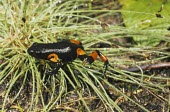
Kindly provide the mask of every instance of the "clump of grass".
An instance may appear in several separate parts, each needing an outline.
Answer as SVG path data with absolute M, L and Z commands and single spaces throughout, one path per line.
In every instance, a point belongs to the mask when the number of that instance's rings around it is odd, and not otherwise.
M 111 26 L 103 30 L 99 23 L 101 23 L 97 18 L 106 16 L 108 14 L 116 12 L 118 10 L 98 10 L 99 7 L 91 7 L 92 2 L 88 1 L 81 1 L 77 0 L 71 1 L 61 1 L 63 2 L 53 0 L 47 1 L 46 0 L 38 1 L 30 0 L 29 2 L 16 0 L 18 1 L 5 1 L 1 2 L 1 7 L 2 9 L 0 19 L 1 22 L 0 27 L 1 31 L 0 34 L 1 38 L 0 45 L 0 83 L 2 90 L 1 94 L 2 100 L 2 111 L 6 110 L 35 111 L 49 111 L 54 110 L 77 111 L 79 110 L 94 111 L 103 106 L 103 110 L 112 111 L 116 110 L 121 111 L 125 110 L 120 106 L 124 106 L 126 102 L 130 102 L 130 104 L 137 105 L 139 109 L 149 111 L 144 104 L 139 101 L 141 99 L 135 96 L 147 92 L 151 93 L 157 99 L 165 104 L 170 101 L 157 93 L 165 93 L 169 91 L 167 87 L 169 79 L 168 77 L 162 77 L 152 74 L 148 76 L 148 72 L 134 73 L 119 69 L 124 65 L 129 66 L 144 63 L 151 63 L 151 61 L 160 61 L 165 58 L 169 57 L 168 52 L 164 52 L 163 48 L 158 50 L 153 50 L 152 45 L 160 41 L 159 37 L 168 32 L 157 29 L 156 34 L 153 29 L 141 30 L 136 30 L 119 26 Z M 59 72 L 56 79 L 54 76 L 48 76 L 45 72 L 47 68 L 52 69 L 50 61 L 43 61 L 43 62 L 28 55 L 27 50 L 30 45 L 34 42 L 39 42 L 44 43 L 55 42 L 59 39 L 68 39 L 72 38 L 81 40 L 88 54 L 93 50 L 99 50 L 109 58 L 110 63 L 113 67 L 109 66 L 107 73 L 107 79 L 103 78 L 103 63 L 97 60 L 94 64 L 83 66 L 79 60 L 75 60 L 73 63 L 65 65 Z M 134 48 L 91 48 L 91 46 L 102 42 L 110 45 L 114 44 L 110 41 L 114 36 L 121 38 L 125 36 L 132 36 L 144 38 L 148 36 L 157 37 L 150 41 L 151 45 L 150 48 L 144 48 L 145 42 L 139 46 L 134 46 Z M 152 60 L 142 60 L 134 62 L 134 60 L 131 60 L 126 56 L 135 55 L 143 57 L 147 52 L 160 54 Z M 92 16 L 99 13 L 101 16 L 94 17 Z M 98 23 L 95 26 L 94 23 Z

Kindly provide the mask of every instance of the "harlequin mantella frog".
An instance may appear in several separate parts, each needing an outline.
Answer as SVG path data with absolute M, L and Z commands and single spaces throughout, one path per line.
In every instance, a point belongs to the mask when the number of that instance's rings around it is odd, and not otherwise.
M 83 47 L 81 42 L 77 40 L 71 39 L 69 40 L 65 40 L 55 43 L 33 43 L 33 45 L 32 46 L 28 48 L 27 52 L 33 57 L 37 58 L 38 59 L 48 60 L 52 62 L 56 63 L 56 67 L 51 71 L 48 72 L 48 74 L 57 74 L 59 69 L 62 67 L 63 63 L 66 63 L 74 61 L 77 57 L 78 58 L 83 62 L 83 64 L 89 63 L 90 64 L 94 62 L 97 58 L 98 55 L 100 58 L 104 63 L 104 76 L 105 74 L 109 64 L 107 57 L 103 55 L 100 51 L 96 50 L 91 53 L 92 54 L 87 55 L 86 52 Z

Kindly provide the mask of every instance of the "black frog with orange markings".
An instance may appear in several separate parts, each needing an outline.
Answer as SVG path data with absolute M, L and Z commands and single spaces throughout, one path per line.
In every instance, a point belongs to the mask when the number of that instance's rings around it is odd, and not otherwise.
M 56 67 L 51 71 L 48 72 L 48 74 L 57 74 L 59 69 L 62 67 L 63 63 L 66 63 L 74 61 L 77 57 L 78 58 L 83 62 L 83 64 L 89 63 L 90 64 L 94 62 L 97 58 L 98 55 L 104 63 L 104 76 L 105 74 L 109 64 L 107 57 L 103 55 L 100 51 L 96 50 L 91 53 L 92 54 L 87 55 L 83 47 L 81 42 L 77 40 L 71 39 L 69 40 L 65 40 L 55 43 L 33 43 L 33 45 L 32 46 L 28 48 L 27 52 L 32 56 L 39 59 L 48 60 L 52 62 L 56 63 Z

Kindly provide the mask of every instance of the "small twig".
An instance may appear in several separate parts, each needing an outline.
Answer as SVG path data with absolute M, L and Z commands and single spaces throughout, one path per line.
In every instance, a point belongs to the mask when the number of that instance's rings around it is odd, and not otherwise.
M 137 67 L 127 69 L 127 71 L 134 72 L 136 72 L 142 70 L 149 70 L 154 69 L 163 68 L 170 67 L 170 62 L 162 62 L 164 63 L 160 63 L 147 65 L 140 66 L 139 68 Z
M 0 64 L 4 61 L 0 60 Z

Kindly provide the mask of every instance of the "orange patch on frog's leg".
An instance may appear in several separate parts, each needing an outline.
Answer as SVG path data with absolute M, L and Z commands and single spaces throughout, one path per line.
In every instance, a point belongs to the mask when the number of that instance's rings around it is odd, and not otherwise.
M 97 58 L 98 54 L 96 51 L 94 51 L 90 54 L 88 55 L 91 56 L 93 59 L 94 62 Z
M 81 60 L 83 65 L 85 65 L 87 62 L 87 57 L 89 56 L 87 56 L 85 51 L 83 49 L 79 48 L 77 50 L 77 57 Z
M 83 49 L 79 48 L 77 50 L 77 57 L 81 55 L 85 55 L 86 53 Z
M 103 62 L 107 62 L 108 61 L 107 57 L 102 54 L 101 52 L 97 51 L 100 58 Z
M 80 41 L 72 39 L 70 39 L 70 42 L 78 45 L 82 45 L 82 43 Z
M 103 55 L 100 51 L 96 50 L 94 51 L 90 54 L 88 55 L 91 56 L 94 60 L 94 62 L 97 58 L 98 55 L 100 58 L 103 62 L 107 62 L 108 61 L 107 57 Z
M 49 55 L 48 54 L 48 59 L 53 62 L 58 62 L 59 60 L 58 55 L 54 53 L 53 53 Z
M 105 68 L 104 72 L 104 76 L 106 76 L 106 70 L 108 69 L 109 63 L 109 62 L 106 56 L 103 55 L 100 51 L 96 50 L 90 54 L 89 55 L 89 60 L 90 62 L 90 57 L 92 57 L 93 61 L 92 59 L 90 63 L 93 63 L 97 58 L 98 55 L 100 58 L 104 63 L 104 70 Z

